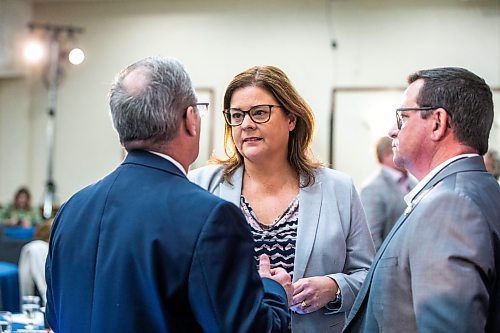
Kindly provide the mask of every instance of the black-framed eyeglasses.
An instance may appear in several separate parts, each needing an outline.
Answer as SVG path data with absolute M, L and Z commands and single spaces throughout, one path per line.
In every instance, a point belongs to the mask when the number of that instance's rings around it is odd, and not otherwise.
M 270 119 L 272 107 L 282 108 L 278 105 L 269 105 L 265 104 L 263 105 L 256 105 L 247 110 L 243 110 L 236 108 L 231 108 L 223 110 L 224 117 L 227 124 L 232 127 L 241 125 L 242 124 L 246 114 L 248 114 L 254 123 L 267 123 Z
M 201 118 L 205 117 L 208 113 L 208 111 L 209 103 L 196 103 L 195 105 Z
M 441 107 L 409 107 L 407 108 L 400 108 L 396 109 L 396 119 L 398 131 L 399 129 L 400 131 L 404 123 L 403 120 L 403 116 L 402 118 L 401 112 L 408 111 L 426 111 L 435 110 Z

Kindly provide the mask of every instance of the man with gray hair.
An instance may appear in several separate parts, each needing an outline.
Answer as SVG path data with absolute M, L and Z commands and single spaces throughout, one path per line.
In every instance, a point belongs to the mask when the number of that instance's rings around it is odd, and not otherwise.
M 396 110 L 396 125 L 390 130 L 395 164 L 406 169 L 420 181 L 405 198 L 408 206 L 380 247 L 348 317 L 344 332 L 403 332 L 407 333 L 418 332 L 500 332 L 500 188 L 493 177 L 486 170 L 482 156 L 488 149 L 488 141 L 493 119 L 492 91 L 482 78 L 462 68 L 436 68 L 417 72 L 409 77 L 401 108 Z
M 258 273 L 253 256 L 253 240 L 247 224 L 239 208 L 205 191 L 185 178 L 188 168 L 198 155 L 200 132 L 200 116 L 208 107 L 208 103 L 198 103 L 190 78 L 181 64 L 176 59 L 156 57 L 144 59 L 128 67 L 119 74 L 110 91 L 110 107 L 113 123 L 128 154 L 123 163 L 107 176 L 73 195 L 60 209 L 54 221 L 46 267 L 48 323 L 55 332 L 156 332 L 287 332 L 289 319 L 287 303 L 292 291 L 290 276 L 282 269 L 270 269 L 268 257 L 262 257 Z

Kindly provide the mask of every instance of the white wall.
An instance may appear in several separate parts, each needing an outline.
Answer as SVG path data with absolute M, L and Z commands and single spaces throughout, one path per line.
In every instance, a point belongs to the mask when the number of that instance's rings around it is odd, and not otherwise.
M 411 0 L 402 4 L 398 1 L 345 0 L 329 1 L 309 0 L 197 1 L 129 1 L 36 2 L 33 8 L 35 21 L 80 26 L 86 30 L 80 37 L 80 46 L 86 50 L 86 61 L 78 67 L 67 67 L 65 79 L 58 90 L 55 177 L 59 200 L 63 201 L 80 188 L 103 176 L 121 161 L 121 149 L 108 117 L 107 93 L 111 80 L 118 71 L 132 62 L 149 55 L 174 55 L 185 64 L 196 86 L 214 88 L 217 100 L 214 111 L 217 152 L 221 153 L 223 122 L 220 111 L 224 88 L 234 75 L 255 64 L 272 64 L 282 68 L 289 76 L 299 92 L 313 107 L 317 121 L 314 150 L 322 160 L 327 161 L 329 150 L 329 121 L 332 88 L 348 86 L 403 86 L 408 73 L 421 68 L 449 65 L 466 67 L 483 77 L 493 86 L 500 86 L 500 1 L 471 1 L 449 0 L 440 2 Z M 33 82 L 28 84 L 22 80 L 0 80 L 0 203 L 10 199 L 18 184 L 28 184 L 33 190 L 35 199 L 42 199 L 46 170 L 45 128 L 47 99 L 45 87 L 32 76 Z M 371 169 L 374 164 L 370 146 L 361 145 L 354 132 L 341 140 L 352 150 L 366 155 L 366 166 Z M 346 162 L 340 169 L 353 175 L 358 184 L 366 174 Z M 12 132 L 20 121 L 20 139 Z M 5 156 L 15 159 L 17 167 L 4 160 Z M 331 48 L 332 39 L 337 42 L 338 48 Z
M 28 93 L 29 89 L 24 79 L 0 79 L 0 190 L 2 193 L 2 199 L 0 202 L 4 203 L 14 195 L 14 191 L 21 185 L 32 185 L 31 171 L 32 167 L 31 135 L 32 131 L 31 126 L 31 118 L 29 104 L 30 97 Z
M 18 55 L 22 51 L 23 45 L 22 39 L 29 33 L 25 26 L 32 16 L 32 6 L 30 0 L 0 0 L 0 78 L 7 78 L 18 77 L 22 72 L 22 62 Z

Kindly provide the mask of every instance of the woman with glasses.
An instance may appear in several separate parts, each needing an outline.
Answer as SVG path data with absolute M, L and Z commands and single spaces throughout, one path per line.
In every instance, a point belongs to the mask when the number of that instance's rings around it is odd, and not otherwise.
M 216 160 L 214 164 L 189 172 L 188 177 L 211 192 L 239 206 L 247 220 L 255 241 L 255 257 L 265 254 L 269 256 L 273 267 L 283 267 L 293 276 L 294 292 L 291 306 L 292 314 L 291 332 L 341 332 L 346 314 L 350 309 L 365 277 L 374 256 L 374 247 L 359 198 L 351 179 L 340 172 L 326 168 L 313 158 L 310 148 L 313 136 L 314 120 L 311 108 L 298 94 L 285 74 L 278 68 L 270 66 L 261 66 L 251 68 L 235 76 L 227 88 L 224 96 L 225 140 L 225 149 L 228 159 Z

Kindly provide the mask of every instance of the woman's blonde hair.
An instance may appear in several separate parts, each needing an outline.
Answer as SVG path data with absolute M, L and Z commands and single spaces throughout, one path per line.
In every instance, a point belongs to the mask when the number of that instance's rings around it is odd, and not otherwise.
M 312 154 L 311 147 L 314 130 L 314 119 L 312 109 L 299 95 L 284 72 L 279 68 L 272 66 L 255 66 L 235 76 L 226 89 L 223 102 L 223 109 L 229 109 L 232 96 L 237 89 L 253 86 L 261 88 L 271 93 L 278 102 L 284 109 L 287 114 L 293 114 L 296 118 L 296 124 L 294 130 L 290 132 L 290 136 L 288 144 L 288 161 L 294 169 L 302 178 L 302 182 L 299 186 L 304 187 L 313 184 L 315 180 L 314 170 L 320 167 L 322 164 L 314 159 Z M 230 182 L 230 179 L 235 170 L 243 164 L 243 157 L 238 151 L 232 137 L 231 127 L 225 123 L 224 144 L 224 150 L 229 159 L 223 160 L 215 158 L 211 160 L 224 165 L 223 176 L 224 181 Z

